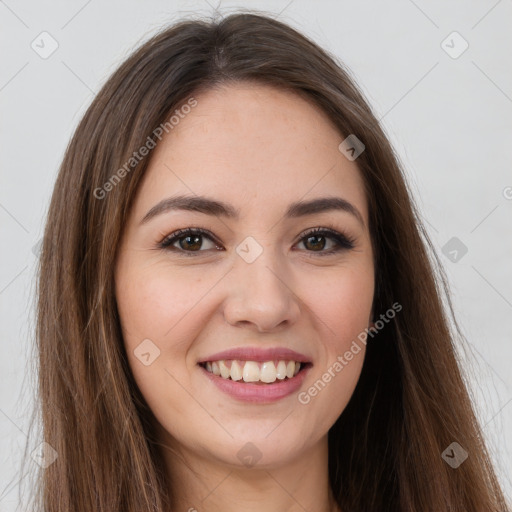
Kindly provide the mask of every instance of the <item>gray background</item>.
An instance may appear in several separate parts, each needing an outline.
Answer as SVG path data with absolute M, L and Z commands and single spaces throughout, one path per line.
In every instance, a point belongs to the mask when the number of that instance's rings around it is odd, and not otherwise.
M 431 237 L 443 261 L 450 280 L 457 317 L 468 340 L 463 361 L 492 456 L 509 499 L 512 495 L 512 346 L 512 271 L 511 260 L 512 176 L 511 170 L 512 68 L 510 64 L 512 4 L 510 0 L 455 1 L 395 0 L 391 2 L 286 0 L 275 2 L 222 2 L 218 8 L 222 14 L 245 8 L 263 10 L 299 29 L 342 60 L 350 68 L 384 126 L 403 163 Z M 217 6 L 213 0 L 182 2 L 150 1 L 56 1 L 48 2 L 0 0 L 0 36 L 3 49 L 0 68 L 1 150 L 0 222 L 2 246 L 0 268 L 0 330 L 2 353 L 0 360 L 0 511 L 16 510 L 20 460 L 25 443 L 35 377 L 32 364 L 34 275 L 36 260 L 33 249 L 41 237 L 44 218 L 59 164 L 75 126 L 103 82 L 130 52 L 163 25 L 189 15 L 211 15 Z M 39 53 L 51 49 L 52 39 L 39 35 L 46 30 L 59 45 L 53 54 L 43 59 Z M 465 40 L 469 46 L 461 55 Z

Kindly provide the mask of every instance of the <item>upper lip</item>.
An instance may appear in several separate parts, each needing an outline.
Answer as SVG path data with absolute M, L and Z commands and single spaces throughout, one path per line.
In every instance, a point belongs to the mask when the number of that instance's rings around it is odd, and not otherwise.
M 247 347 L 229 349 L 213 354 L 198 361 L 198 363 L 204 363 L 208 361 L 231 360 L 240 360 L 261 362 L 279 360 L 292 360 L 297 362 L 308 363 L 312 361 L 305 355 L 290 349 L 278 347 L 272 348 Z

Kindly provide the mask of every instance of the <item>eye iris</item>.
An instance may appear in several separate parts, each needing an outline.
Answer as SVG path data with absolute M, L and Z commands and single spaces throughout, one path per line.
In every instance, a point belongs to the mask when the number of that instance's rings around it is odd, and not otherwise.
M 321 235 L 310 235 L 312 236 L 308 236 L 305 243 L 306 247 L 310 241 L 310 240 L 314 240 L 323 239 L 323 244 L 319 244 L 321 245 L 319 247 L 317 243 L 316 246 L 313 242 L 315 248 L 323 249 L 325 246 L 325 237 Z
M 189 235 L 180 239 L 180 245 L 182 249 L 190 249 L 194 250 L 195 249 L 199 249 L 201 245 L 201 235 Z M 192 243 L 192 247 L 184 247 L 182 241 L 185 240 L 190 240 L 188 239 L 193 239 L 196 241 Z

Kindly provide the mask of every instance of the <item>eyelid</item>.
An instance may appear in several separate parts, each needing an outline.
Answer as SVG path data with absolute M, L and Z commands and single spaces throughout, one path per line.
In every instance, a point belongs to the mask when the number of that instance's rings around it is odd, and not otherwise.
M 309 228 L 303 231 L 298 235 L 296 243 L 300 241 L 305 237 L 312 234 L 320 233 L 324 233 L 334 237 L 341 237 L 347 240 L 347 242 L 355 243 L 356 239 L 348 234 L 333 227 L 329 227 L 328 225 L 318 226 L 320 227 Z
M 343 231 L 333 228 L 324 226 L 314 228 L 310 228 L 302 232 L 299 236 L 297 241 L 294 245 L 301 242 L 309 236 L 318 235 L 333 239 L 336 243 L 336 247 L 325 251 L 303 251 L 310 255 L 327 256 L 337 254 L 344 251 L 354 249 L 357 239 L 354 237 L 347 234 Z
M 158 245 L 160 248 L 167 249 L 171 248 L 171 244 L 183 237 L 195 234 L 199 234 L 203 236 L 208 238 L 217 245 L 221 245 L 218 241 L 216 237 L 208 230 L 203 228 L 197 227 L 189 227 L 181 229 L 175 231 L 170 234 L 165 236 Z M 197 252 L 206 252 L 204 251 L 185 251 L 181 250 L 180 252 L 186 252 L 190 253 Z
M 320 235 L 324 235 L 334 240 L 338 246 L 326 251 L 304 251 L 318 256 L 333 254 L 352 249 L 356 242 L 356 238 L 349 235 L 335 228 L 325 225 L 306 229 L 299 234 L 294 244 L 294 246 L 303 241 L 307 236 Z M 193 256 L 199 253 L 208 252 L 208 250 L 191 251 L 187 251 L 172 246 L 175 242 L 184 237 L 198 234 L 209 239 L 218 246 L 221 246 L 217 239 L 209 230 L 198 227 L 188 227 L 174 231 L 169 235 L 165 236 L 157 246 L 162 249 L 174 251 L 181 255 L 189 256 Z

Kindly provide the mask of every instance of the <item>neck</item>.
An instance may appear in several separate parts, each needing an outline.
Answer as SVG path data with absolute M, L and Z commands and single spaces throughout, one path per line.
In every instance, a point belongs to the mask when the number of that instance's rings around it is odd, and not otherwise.
M 164 451 L 164 457 L 171 483 L 172 510 L 220 512 L 238 512 L 242 510 L 249 512 L 301 512 L 305 510 L 313 512 L 340 512 L 330 490 L 328 475 L 328 458 L 327 435 L 294 459 L 287 460 L 280 465 L 266 467 L 258 465 L 250 468 L 242 465 L 232 465 L 188 449 L 182 446 L 178 450 L 167 434 L 163 446 L 173 446 L 174 455 L 168 447 Z

